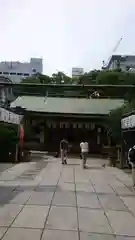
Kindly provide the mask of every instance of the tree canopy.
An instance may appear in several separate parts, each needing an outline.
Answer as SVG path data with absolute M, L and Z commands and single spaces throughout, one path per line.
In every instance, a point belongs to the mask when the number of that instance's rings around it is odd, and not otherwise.
M 82 84 L 86 84 L 91 85 L 89 84 L 94 84 L 101 85 L 99 84 L 106 85 L 126 85 L 135 84 L 135 73 L 125 72 L 121 72 L 116 69 L 117 70 L 110 71 L 112 70 L 94 70 L 90 72 L 86 73 L 83 74 L 85 75 L 80 76 L 78 80 L 78 83 Z
M 133 85 L 131 84 L 135 85 L 135 73 L 125 72 L 121 72 L 117 69 L 112 71 L 108 70 L 94 70 L 85 73 L 79 77 L 70 77 L 63 73 L 64 72 L 58 71 L 57 73 L 53 73 L 52 76 L 44 75 L 45 74 L 36 73 L 35 75 L 22 79 L 22 83 L 32 83 L 51 84 L 74 84 L 93 85 Z
M 129 101 L 131 101 L 135 94 L 135 89 L 129 86 L 125 87 L 117 88 L 114 86 L 121 85 L 119 86 L 128 85 L 135 85 L 135 73 L 125 72 L 121 72 L 117 69 L 112 71 L 102 70 L 94 70 L 83 74 L 82 76 L 78 77 L 74 77 L 72 78 L 63 73 L 64 72 L 58 71 L 57 73 L 53 73 L 52 76 L 44 75 L 45 74 L 36 73 L 35 75 L 22 79 L 21 83 L 38 84 L 54 84 L 65 85 L 63 84 L 70 85 L 76 85 L 76 86 L 80 84 L 83 86 L 84 85 L 89 85 L 89 88 L 85 89 L 79 88 L 77 91 L 86 95 L 94 97 L 96 95 L 90 95 L 96 91 L 99 93 L 99 97 L 117 97 L 123 98 Z M 24 86 L 22 90 L 24 92 L 32 94 L 33 93 L 38 93 L 39 95 L 45 90 L 38 86 L 29 88 L 31 87 Z M 112 85 L 112 87 L 110 87 L 102 88 L 101 84 L 102 85 Z M 90 87 L 94 85 L 96 88 L 91 89 L 93 88 Z M 60 92 L 66 90 L 60 89 L 59 89 Z M 72 87 L 71 92 L 72 90 L 74 91 Z M 55 89 L 52 90 L 55 91 Z
M 21 83 L 28 83 L 31 84 L 29 83 L 33 84 L 33 83 L 37 84 L 35 83 L 39 84 L 37 83 L 42 84 L 71 84 L 72 82 L 72 78 L 66 75 L 62 72 L 57 72 L 59 73 L 53 73 L 51 77 L 50 76 L 38 73 L 37 73 L 34 75 L 27 78 L 22 79 Z

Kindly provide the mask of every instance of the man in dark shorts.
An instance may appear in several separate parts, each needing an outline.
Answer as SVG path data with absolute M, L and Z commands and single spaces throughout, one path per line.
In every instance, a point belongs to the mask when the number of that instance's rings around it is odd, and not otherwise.
M 64 139 L 60 142 L 60 148 L 61 158 L 62 164 L 67 164 L 67 157 L 68 145 L 68 141 Z

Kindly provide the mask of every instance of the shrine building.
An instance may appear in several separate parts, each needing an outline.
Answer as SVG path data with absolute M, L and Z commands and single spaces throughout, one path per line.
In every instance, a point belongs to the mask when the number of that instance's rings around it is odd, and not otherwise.
M 21 107 L 25 109 L 24 118 L 24 130 L 27 126 L 31 132 L 30 137 L 33 142 L 44 151 L 53 152 L 59 151 L 59 146 L 60 142 L 64 137 L 68 140 L 70 147 L 71 145 L 70 152 L 73 153 L 80 153 L 80 141 L 87 140 L 89 144 L 89 149 L 91 154 L 98 154 L 102 153 L 104 146 L 110 145 L 110 139 L 108 136 L 108 118 L 110 111 L 117 108 L 122 106 L 125 100 L 121 99 L 116 99 L 104 98 L 100 99 L 76 98 L 59 97 L 27 96 L 21 96 L 11 103 L 11 108 Z M 24 134 L 25 136 L 25 129 Z

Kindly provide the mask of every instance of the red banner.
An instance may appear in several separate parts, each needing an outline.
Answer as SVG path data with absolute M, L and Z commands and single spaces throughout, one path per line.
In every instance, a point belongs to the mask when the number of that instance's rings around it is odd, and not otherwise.
M 24 139 L 24 130 L 22 125 L 20 125 L 19 132 L 19 138 L 21 147 L 23 147 Z

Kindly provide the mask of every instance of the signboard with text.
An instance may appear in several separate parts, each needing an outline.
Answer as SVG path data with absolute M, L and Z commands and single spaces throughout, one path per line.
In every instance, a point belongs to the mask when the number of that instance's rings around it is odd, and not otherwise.
M 121 128 L 123 129 L 134 128 L 135 126 L 135 115 L 131 115 L 131 116 L 126 117 L 121 120 Z
M 19 115 L 9 111 L 3 108 L 0 108 L 0 121 L 3 122 L 15 124 L 19 125 L 23 117 L 22 115 Z
M 79 76 L 83 75 L 84 71 L 83 68 L 72 68 L 72 75 L 73 77 L 78 76 Z

